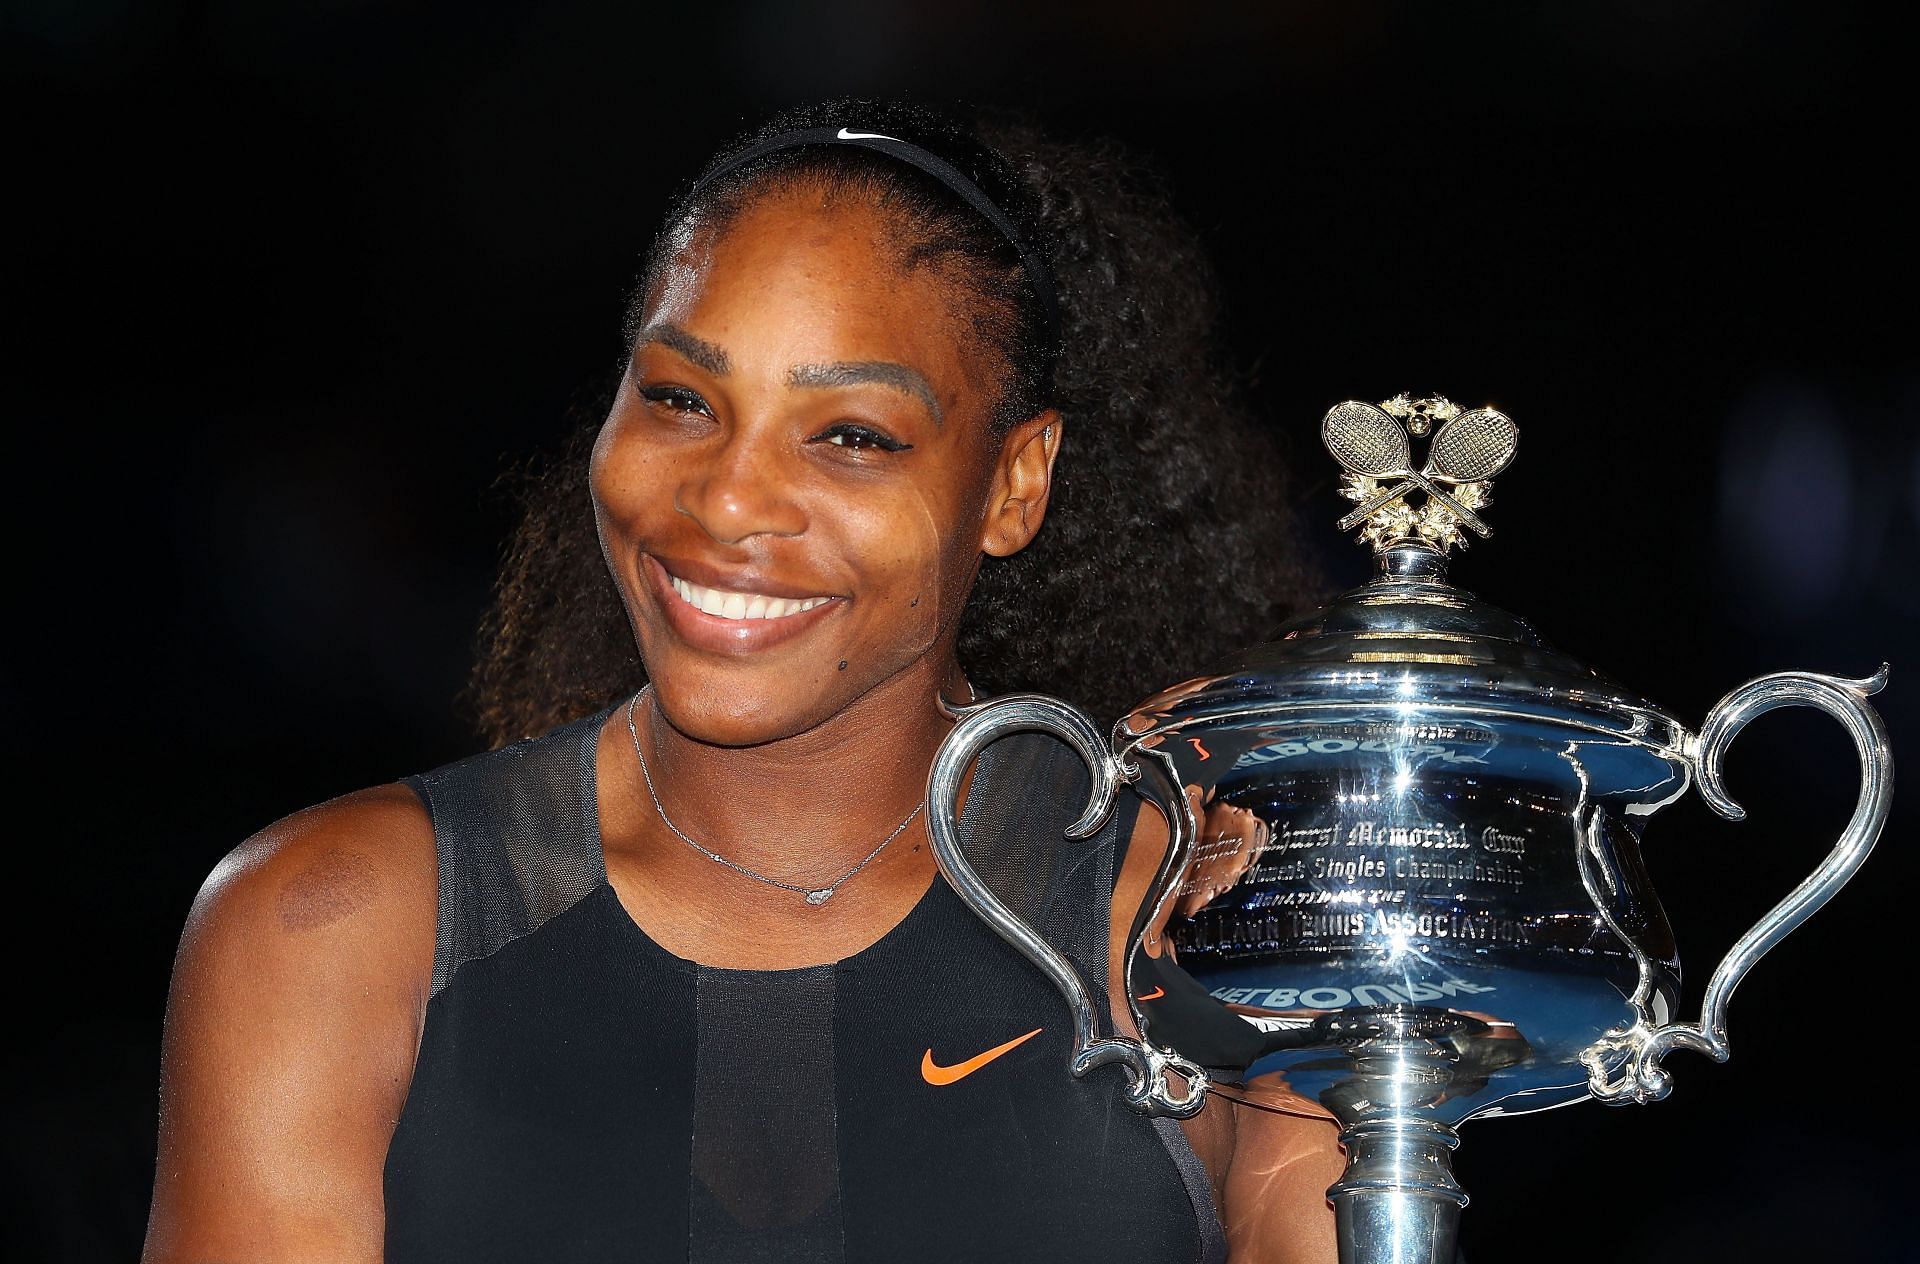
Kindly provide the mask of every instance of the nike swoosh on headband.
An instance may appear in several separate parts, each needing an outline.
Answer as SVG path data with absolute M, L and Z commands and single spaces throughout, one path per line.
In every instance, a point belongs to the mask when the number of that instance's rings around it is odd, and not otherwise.
M 941 1066 L 935 1063 L 930 1048 L 925 1051 L 921 1067 L 922 1078 L 930 1085 L 946 1086 L 963 1079 L 1037 1035 L 1044 1029 L 1035 1029 L 1027 1033 L 951 1066 Z
M 745 165 L 782 150 L 814 144 L 853 143 L 869 140 L 885 140 L 891 148 L 873 148 L 924 173 L 945 186 L 992 225 L 1016 249 L 1040 307 L 1048 358 L 1046 370 L 1050 381 L 1053 357 L 1057 355 L 1060 332 L 1059 300 L 1054 276 L 1042 249 L 1028 241 L 1018 225 L 967 174 L 946 159 L 910 141 L 880 133 L 859 132 L 844 126 L 821 125 L 771 136 L 751 144 L 716 163 L 700 176 L 682 201 L 690 206 L 704 188 Z

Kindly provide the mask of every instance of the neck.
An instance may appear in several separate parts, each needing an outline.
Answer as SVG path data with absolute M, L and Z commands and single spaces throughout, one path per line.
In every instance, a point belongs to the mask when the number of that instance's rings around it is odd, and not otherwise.
M 949 659 L 939 670 L 925 663 L 884 681 L 841 712 L 798 734 L 749 747 L 718 747 L 681 734 L 654 704 L 650 694 L 641 698 L 632 713 L 652 781 L 651 797 L 635 763 L 633 780 L 647 809 L 657 795 L 662 815 L 705 848 L 765 876 L 806 884 L 832 882 L 863 859 L 921 803 L 933 755 L 953 725 L 936 706 L 936 690 L 942 687 L 950 700 L 965 701 L 970 694 L 956 663 Z M 924 827 L 917 821 L 894 842 L 909 845 L 921 837 Z M 676 838 L 670 848 L 686 847 Z

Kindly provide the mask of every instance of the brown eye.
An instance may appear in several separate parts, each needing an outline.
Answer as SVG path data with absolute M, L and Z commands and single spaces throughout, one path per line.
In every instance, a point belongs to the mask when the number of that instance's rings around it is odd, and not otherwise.
M 648 402 L 658 404 L 677 412 L 688 412 L 711 417 L 711 409 L 703 398 L 695 392 L 683 387 L 668 385 L 639 387 L 639 395 Z
M 838 423 L 815 438 L 812 442 L 823 442 L 858 450 L 875 448 L 888 452 L 900 452 L 911 448 L 915 445 L 897 441 L 884 434 L 866 427 L 847 423 Z

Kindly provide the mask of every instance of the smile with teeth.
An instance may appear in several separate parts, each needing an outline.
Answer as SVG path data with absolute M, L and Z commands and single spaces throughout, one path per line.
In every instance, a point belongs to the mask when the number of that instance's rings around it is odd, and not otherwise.
M 709 588 L 669 575 L 669 582 L 676 594 L 689 604 L 709 615 L 733 620 L 780 619 L 812 609 L 830 600 L 827 596 L 792 599 Z

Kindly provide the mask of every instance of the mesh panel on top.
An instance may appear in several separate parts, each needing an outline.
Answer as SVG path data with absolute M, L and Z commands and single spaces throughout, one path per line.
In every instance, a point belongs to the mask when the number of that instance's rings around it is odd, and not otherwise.
M 611 708 L 552 732 L 403 780 L 421 797 L 433 819 L 440 882 L 432 992 L 438 995 L 462 964 L 488 956 L 590 893 L 605 879 L 594 796 L 596 737 Z

